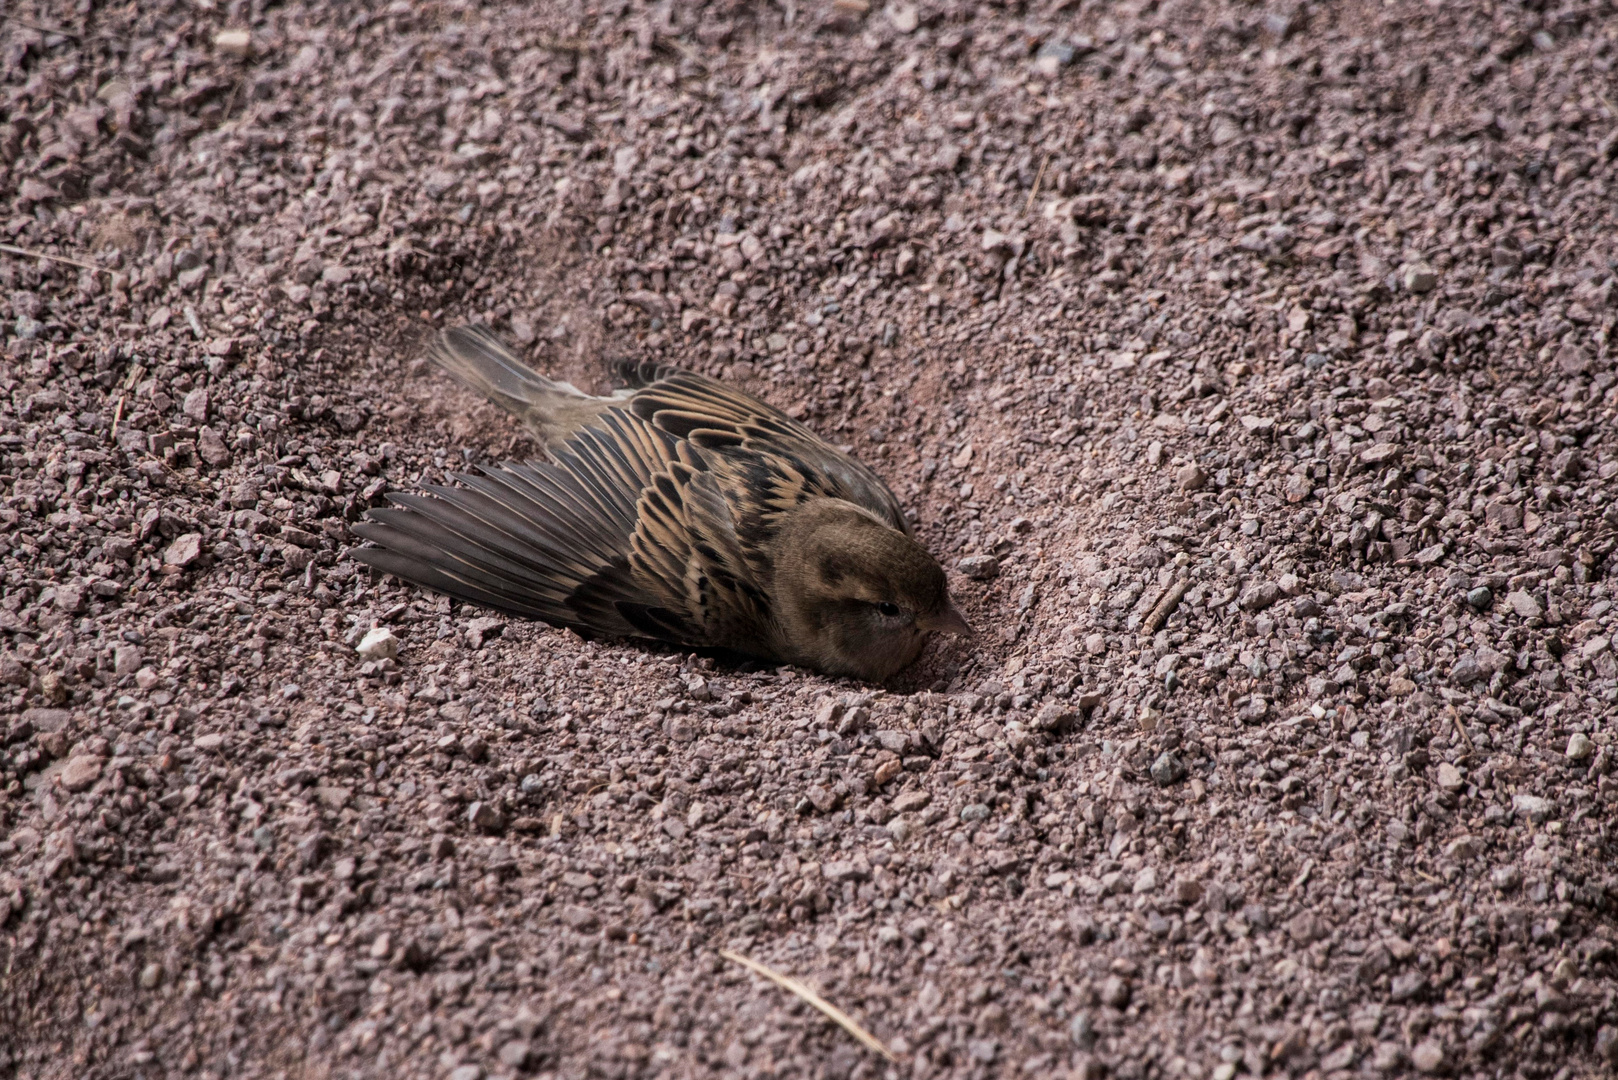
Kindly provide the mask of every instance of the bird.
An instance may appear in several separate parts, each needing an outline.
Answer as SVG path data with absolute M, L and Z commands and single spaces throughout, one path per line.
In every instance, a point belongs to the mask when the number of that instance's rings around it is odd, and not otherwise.
M 353 530 L 371 545 L 355 549 L 356 558 L 383 572 L 469 603 L 575 630 L 586 637 L 648 640 L 696 650 L 712 650 L 879 683 L 913 662 L 935 632 L 970 638 L 972 629 L 951 597 L 944 569 L 917 539 L 895 495 L 873 471 L 774 407 L 738 389 L 689 370 L 646 361 L 616 364 L 624 388 L 600 397 L 529 368 L 487 326 L 467 325 L 443 330 L 430 342 L 429 357 L 450 376 L 516 416 L 545 450 L 545 459 L 502 462 L 448 475 L 451 483 L 393 492 Z

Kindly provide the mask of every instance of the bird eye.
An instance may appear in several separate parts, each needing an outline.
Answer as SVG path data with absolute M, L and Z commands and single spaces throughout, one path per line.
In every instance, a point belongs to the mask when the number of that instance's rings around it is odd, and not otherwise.
M 876 606 L 880 614 L 888 618 L 897 618 L 900 614 L 900 610 L 898 606 L 889 602 L 880 602 Z

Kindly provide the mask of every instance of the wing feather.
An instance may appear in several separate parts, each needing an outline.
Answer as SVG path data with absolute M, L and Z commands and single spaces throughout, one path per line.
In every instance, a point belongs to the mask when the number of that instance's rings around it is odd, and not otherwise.
M 624 409 L 612 409 L 554 451 L 552 462 L 507 463 L 452 477 L 457 484 L 389 495 L 393 507 L 372 512 L 355 530 L 377 546 L 358 549 L 354 555 L 377 568 L 457 598 L 588 632 L 655 639 L 688 646 L 716 646 L 773 656 L 775 625 L 767 599 L 742 553 L 732 513 L 703 451 Z
M 714 469 L 729 473 L 736 482 L 732 490 L 765 496 L 756 524 L 767 531 L 774 516 L 794 508 L 803 493 L 846 499 L 871 511 L 907 535 L 911 528 L 895 496 L 883 481 L 866 466 L 828 444 L 807 427 L 752 396 L 701 375 L 666 366 L 642 365 L 622 370 L 636 389 L 626 403 L 629 410 L 661 430 L 690 442 L 720 459 Z

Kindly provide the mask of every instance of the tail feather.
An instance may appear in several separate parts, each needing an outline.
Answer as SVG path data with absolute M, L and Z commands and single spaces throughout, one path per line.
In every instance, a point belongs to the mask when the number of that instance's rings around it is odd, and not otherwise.
M 592 422 L 613 400 L 590 396 L 567 382 L 547 378 L 526 365 L 486 326 L 473 325 L 446 329 L 433 341 L 428 357 L 457 380 L 519 418 L 549 447 L 560 444 L 582 427 Z

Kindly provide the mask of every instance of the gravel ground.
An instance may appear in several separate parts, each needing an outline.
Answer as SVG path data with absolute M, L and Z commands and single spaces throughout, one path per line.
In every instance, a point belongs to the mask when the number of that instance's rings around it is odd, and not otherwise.
M 1613 448 L 1618 15 L 1602 2 L 1236 4 L 806 0 L 517 5 L 143 2 L 10 9 L 3 21 L 2 242 L 94 263 L 111 273 L 4 255 L 0 436 L 0 1072 L 21 1077 L 950 1076 L 1598 1075 L 1618 1061 L 1618 874 L 1614 870 L 1618 455 Z M 606 355 L 670 360 L 741 383 L 851 447 L 892 481 L 980 631 L 880 688 L 596 641 L 455 606 L 357 566 L 349 526 L 387 490 L 534 448 L 508 419 L 450 386 L 416 357 L 431 327 L 489 321 L 543 368 L 600 387 Z M 720 954 L 725 947 L 806 980 L 892 1047 L 892 1065 Z

